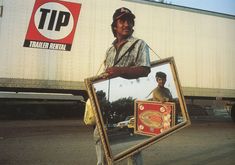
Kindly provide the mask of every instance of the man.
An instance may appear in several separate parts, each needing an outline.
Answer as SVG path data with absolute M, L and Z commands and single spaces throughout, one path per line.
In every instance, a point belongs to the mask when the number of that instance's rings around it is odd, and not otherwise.
M 152 91 L 153 101 L 158 101 L 162 102 L 173 101 L 173 98 L 169 89 L 165 87 L 164 86 L 166 82 L 166 79 L 167 75 L 165 73 L 161 72 L 157 72 L 155 77 L 156 79 L 157 84 L 158 82 L 158 86 Z
M 123 7 L 116 10 L 113 16 L 113 22 L 111 26 L 113 34 L 116 38 L 111 46 L 106 53 L 106 58 L 105 62 L 106 72 L 109 78 L 114 77 L 120 76 L 128 79 L 135 78 L 144 77 L 148 75 L 150 71 L 150 64 L 149 49 L 146 43 L 142 40 L 133 37 L 132 35 L 133 31 L 135 15 L 128 9 Z
M 128 8 L 123 7 L 118 9 L 117 9 L 113 15 L 113 22 L 111 26 L 114 37 L 116 38 L 112 44 L 112 46 L 107 50 L 106 54 L 106 58 L 104 63 L 105 67 L 105 71 L 104 76 L 106 78 L 118 77 L 118 76 L 129 79 L 133 79 L 141 77 L 144 77 L 148 75 L 150 71 L 150 64 L 149 49 L 147 45 L 143 40 L 135 38 L 132 35 L 134 31 L 133 29 L 135 22 L 134 23 L 135 16 Z M 104 164 L 104 156 L 99 135 L 96 126 L 94 133 L 94 138 L 96 145 L 96 150 L 98 162 L 97 164 Z M 142 158 L 140 152 L 134 155 L 128 160 L 128 164 L 136 165 L 140 165 L 143 163 Z

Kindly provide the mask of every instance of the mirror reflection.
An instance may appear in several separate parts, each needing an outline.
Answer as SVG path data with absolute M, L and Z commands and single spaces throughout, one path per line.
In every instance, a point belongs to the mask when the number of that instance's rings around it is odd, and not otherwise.
M 148 77 L 143 77 L 136 79 L 125 79 L 119 77 L 93 83 L 96 92 L 96 96 L 98 100 L 103 122 L 105 126 L 111 151 L 114 157 L 117 155 L 134 146 L 145 141 L 153 136 L 158 135 L 172 127 L 184 121 L 181 115 L 181 109 L 179 105 L 179 98 L 175 82 L 175 78 L 170 63 L 163 63 L 163 64 L 152 66 Z

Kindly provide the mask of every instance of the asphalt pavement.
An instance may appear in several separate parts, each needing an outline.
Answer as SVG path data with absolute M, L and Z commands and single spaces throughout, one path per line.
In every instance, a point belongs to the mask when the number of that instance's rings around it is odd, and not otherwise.
M 85 126 L 81 120 L 30 120 L 26 121 L 0 121 L 0 165 L 96 165 L 96 160 L 94 144 L 92 137 L 93 128 Z M 227 165 L 231 165 L 235 164 L 235 124 L 228 118 L 193 118 L 191 126 L 187 127 L 159 142 L 149 147 L 142 152 L 145 165 Z M 116 163 L 119 165 L 126 164 L 126 160 Z

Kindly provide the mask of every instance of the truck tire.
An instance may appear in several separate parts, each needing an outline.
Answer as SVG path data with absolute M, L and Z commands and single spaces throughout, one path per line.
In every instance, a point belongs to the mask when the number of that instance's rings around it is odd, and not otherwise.
M 235 104 L 233 104 L 231 110 L 231 117 L 234 123 L 235 121 Z

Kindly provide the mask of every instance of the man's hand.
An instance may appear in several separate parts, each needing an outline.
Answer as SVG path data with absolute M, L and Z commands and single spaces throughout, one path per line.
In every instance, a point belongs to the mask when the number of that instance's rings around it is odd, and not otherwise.
M 107 73 L 109 78 L 117 77 L 122 75 L 124 72 L 124 67 L 111 67 L 106 69 L 106 73 Z
M 118 77 L 118 76 L 128 79 L 135 79 L 140 77 L 144 77 L 148 76 L 149 72 L 150 72 L 150 68 L 146 67 L 138 66 L 135 66 L 131 67 L 111 67 L 106 69 L 106 73 L 107 73 L 109 78 Z

